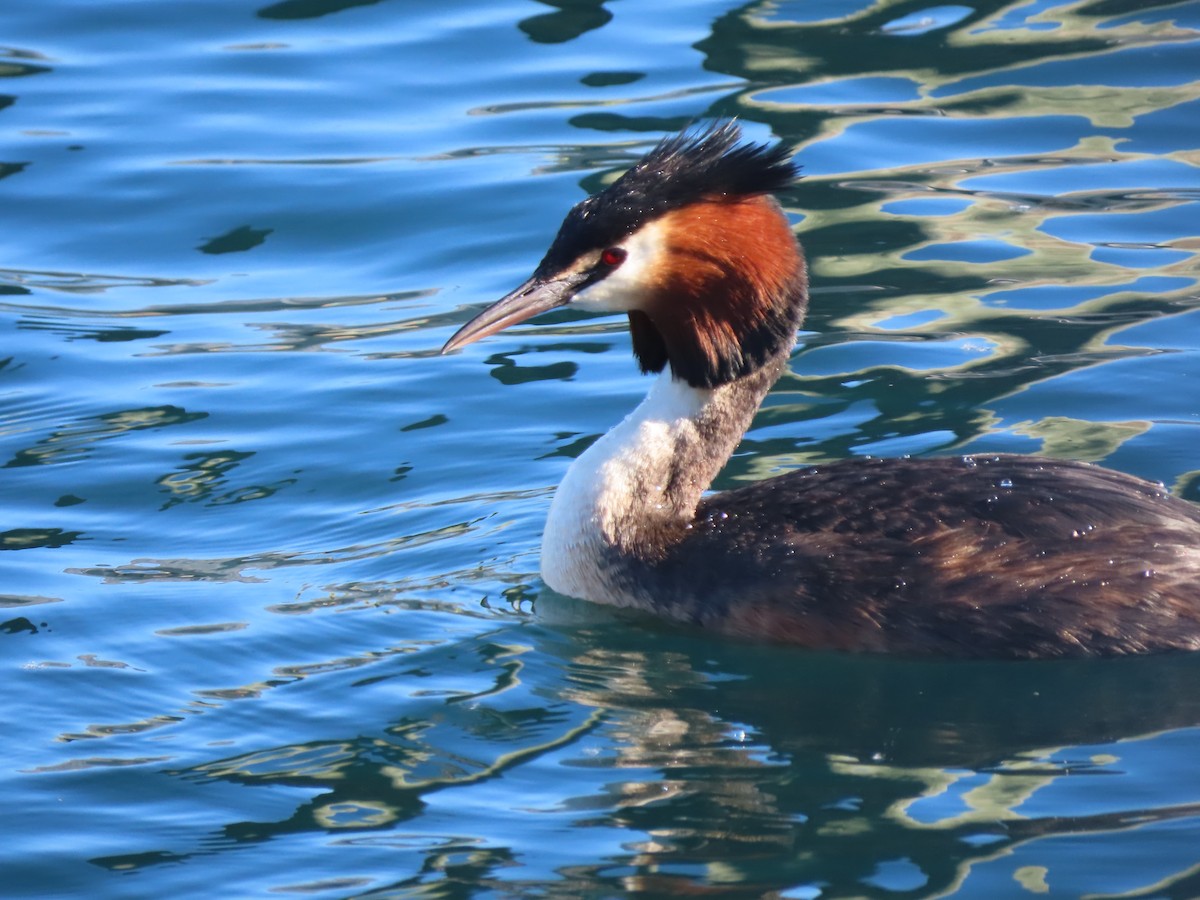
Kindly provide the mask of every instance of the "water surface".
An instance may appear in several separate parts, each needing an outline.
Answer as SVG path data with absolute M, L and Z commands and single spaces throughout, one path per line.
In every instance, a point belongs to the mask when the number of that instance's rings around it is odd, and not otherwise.
M 443 359 L 436 350 L 469 315 L 526 277 L 570 205 L 688 122 L 739 116 L 749 137 L 795 146 L 806 177 L 781 197 L 812 260 L 813 307 L 792 364 L 717 486 L 850 455 L 1028 452 L 1099 461 L 1199 501 L 1200 3 L 1078 2 L 464 3 L 285 1 L 269 4 L 45 0 L 0 10 L 0 330 L 1 625 L 4 688 L 5 896 L 661 896 L 700 890 L 726 896 L 1195 896 L 1200 894 L 1200 660 L 1187 657 L 1041 664 L 956 664 L 858 658 L 723 643 L 552 596 L 536 576 L 542 518 L 564 468 L 643 394 L 620 320 L 559 313 Z

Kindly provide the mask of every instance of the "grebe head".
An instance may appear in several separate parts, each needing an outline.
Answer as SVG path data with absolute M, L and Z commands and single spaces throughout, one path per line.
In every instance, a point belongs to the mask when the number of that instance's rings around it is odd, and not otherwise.
M 530 279 L 463 326 L 442 348 L 448 352 L 558 306 L 628 314 L 635 353 L 643 372 L 659 372 L 669 365 L 673 376 L 695 387 L 716 387 L 749 373 L 790 347 L 807 305 L 807 282 L 803 256 L 782 210 L 769 194 L 790 184 L 798 175 L 785 145 L 739 144 L 741 129 L 732 122 L 666 139 L 606 189 L 578 203 L 565 218 L 551 246 Z

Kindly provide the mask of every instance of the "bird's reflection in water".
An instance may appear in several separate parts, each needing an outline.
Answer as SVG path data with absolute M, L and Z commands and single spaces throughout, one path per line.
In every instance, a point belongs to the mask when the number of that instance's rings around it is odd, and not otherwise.
M 613 768 L 607 823 L 631 830 L 630 855 L 621 867 L 597 867 L 591 874 L 635 889 L 676 892 L 698 888 L 771 891 L 808 883 L 834 897 L 866 889 L 944 891 L 961 883 L 979 863 L 1003 857 L 1030 840 L 1051 835 L 1106 832 L 1198 814 L 1200 789 L 1160 799 L 1151 787 L 1164 781 L 1161 770 L 1150 781 L 1122 758 L 1161 732 L 1200 724 L 1200 656 L 1188 654 L 1108 660 L 961 663 L 811 653 L 717 640 L 613 616 L 576 630 L 554 649 L 572 654 L 562 690 L 565 699 L 603 711 L 609 753 L 573 764 Z M 541 598 L 552 619 L 586 614 L 564 598 Z

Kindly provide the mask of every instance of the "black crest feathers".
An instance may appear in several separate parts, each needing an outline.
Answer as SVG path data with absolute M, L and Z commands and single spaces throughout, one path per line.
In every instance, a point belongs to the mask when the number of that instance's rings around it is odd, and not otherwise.
M 798 168 L 791 160 L 791 150 L 784 144 L 741 144 L 741 127 L 735 122 L 729 121 L 668 137 L 604 190 L 582 201 L 570 210 L 538 270 L 538 274 L 551 275 L 584 253 L 620 242 L 646 223 L 697 201 L 724 196 L 749 196 L 772 193 L 789 186 L 798 176 Z
M 648 204 L 661 213 L 710 197 L 725 195 L 748 196 L 775 192 L 791 184 L 799 174 L 786 145 L 741 144 L 741 128 L 734 122 L 724 122 L 699 131 L 681 133 L 665 139 L 605 191 L 590 199 L 617 206 L 645 208 Z

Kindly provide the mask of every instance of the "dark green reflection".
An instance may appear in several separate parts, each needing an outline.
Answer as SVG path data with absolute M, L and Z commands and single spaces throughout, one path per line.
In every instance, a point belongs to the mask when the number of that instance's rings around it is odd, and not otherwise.
M 262 244 L 268 235 L 272 233 L 274 229 L 265 228 L 261 229 L 254 228 L 248 225 L 243 225 L 214 238 L 208 240 L 197 248 L 200 252 L 213 255 L 247 251 Z
M 184 502 L 204 502 L 211 506 L 228 505 L 268 498 L 279 490 L 296 482 L 295 478 L 282 479 L 268 484 L 256 484 L 234 487 L 229 485 L 229 475 L 241 464 L 255 455 L 253 451 L 222 450 L 218 452 L 188 454 L 183 457 L 187 462 L 176 470 L 155 480 L 163 492 L 170 495 L 161 508 L 165 510 Z
M 207 412 L 192 413 L 172 404 L 153 407 L 135 408 L 84 418 L 54 431 L 31 447 L 17 452 L 3 467 L 8 468 L 50 464 L 79 458 L 89 452 L 95 444 L 129 432 L 191 423 L 207 417 Z
M 317 18 L 357 7 L 370 6 L 379 4 L 383 0 L 283 0 L 258 9 L 257 16 L 266 19 L 293 20 Z
M 0 533 L 0 550 L 20 550 L 38 548 L 58 548 L 71 544 L 82 535 L 80 531 L 66 531 L 60 528 L 15 528 Z
M 518 27 L 535 42 L 548 44 L 565 43 L 604 26 L 612 19 L 612 13 L 603 8 L 604 4 L 598 0 L 538 0 L 545 5 L 554 8 L 556 12 L 530 17 L 520 22 Z

